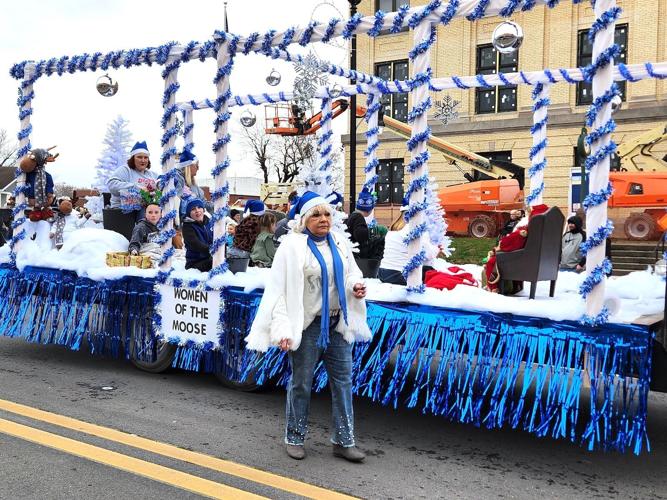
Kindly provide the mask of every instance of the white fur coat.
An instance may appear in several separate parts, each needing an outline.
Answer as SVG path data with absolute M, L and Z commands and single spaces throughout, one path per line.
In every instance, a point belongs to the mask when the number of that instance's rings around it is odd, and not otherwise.
M 246 338 L 247 348 L 264 352 L 271 346 L 277 346 L 282 339 L 291 339 L 291 350 L 298 349 L 304 328 L 304 307 L 303 303 L 304 285 L 304 270 L 307 254 L 310 250 L 307 245 L 307 236 L 301 233 L 290 233 L 283 238 L 274 258 L 269 279 L 266 285 L 263 296 L 249 334 Z M 350 343 L 357 341 L 369 341 L 372 337 L 366 321 L 366 300 L 354 298 L 353 286 L 363 281 L 362 275 L 354 259 L 351 249 L 340 235 L 332 232 L 334 240 L 342 258 L 347 308 L 348 325 L 344 321 L 342 315 L 336 329 Z

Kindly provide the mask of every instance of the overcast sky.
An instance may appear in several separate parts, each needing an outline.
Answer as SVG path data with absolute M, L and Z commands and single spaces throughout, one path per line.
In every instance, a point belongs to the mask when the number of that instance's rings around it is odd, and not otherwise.
M 0 21 L 0 125 L 14 137 L 19 127 L 16 102 L 18 82 L 9 76 L 9 69 L 16 62 L 115 50 L 157 46 L 172 40 L 184 43 L 211 39 L 214 30 L 223 28 L 223 0 L 217 0 L 141 0 L 3 0 Z M 49 169 L 56 180 L 86 187 L 92 182 L 107 126 L 119 114 L 128 120 L 134 139 L 147 141 L 155 164 L 159 165 L 163 83 L 160 66 L 153 66 L 109 71 L 119 84 L 119 93 L 113 97 L 99 96 L 94 83 L 104 72 L 81 72 L 41 78 L 34 86 L 32 147 L 57 146 L 61 156 Z M 348 3 L 344 0 L 228 0 L 229 31 L 241 35 L 272 29 L 283 31 L 291 25 L 304 25 L 314 18 L 319 20 L 347 16 Z M 259 93 L 269 90 L 291 90 L 294 76 L 293 66 L 253 55 L 237 57 L 231 83 L 233 93 Z M 216 69 L 214 59 L 201 63 L 198 59 L 182 66 L 178 76 L 181 87 L 177 95 L 178 101 L 216 97 L 212 80 Z M 214 139 L 212 129 L 213 111 L 196 111 L 195 116 L 195 150 L 206 173 L 215 164 L 211 146 Z M 258 171 L 238 140 L 232 147 L 232 175 L 258 175 Z M 314 47 L 318 55 L 338 64 L 348 66 L 344 47 Z M 264 79 L 274 66 L 283 75 L 282 83 L 277 87 L 268 87 Z M 236 111 L 232 123 L 232 134 L 238 139 L 241 126 L 237 122 L 241 111 Z M 344 133 L 346 120 L 341 115 L 335 130 Z M 256 107 L 258 121 L 264 117 L 263 108 Z M 291 49 L 296 52 L 305 50 L 297 46 Z

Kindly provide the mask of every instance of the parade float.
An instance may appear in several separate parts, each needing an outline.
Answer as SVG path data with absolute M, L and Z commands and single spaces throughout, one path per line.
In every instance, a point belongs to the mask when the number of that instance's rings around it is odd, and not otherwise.
M 269 383 L 284 384 L 290 375 L 285 354 L 274 348 L 265 354 L 246 351 L 243 346 L 269 269 L 253 269 L 233 275 L 225 259 L 225 218 L 228 213 L 229 122 L 234 108 L 303 99 L 304 89 L 269 90 L 259 95 L 233 94 L 229 84 L 235 58 L 252 53 L 287 61 L 305 61 L 309 56 L 298 51 L 315 42 L 410 29 L 414 40 L 409 56 L 411 75 L 407 81 L 387 81 L 310 57 L 309 70 L 332 75 L 342 82 L 312 89 L 308 98 L 320 101 L 322 113 L 318 132 L 319 174 L 331 178 L 331 101 L 356 95 L 366 95 L 367 148 L 364 185 L 372 191 L 376 181 L 379 97 L 394 92 L 411 93 L 408 183 L 409 262 L 404 270 L 407 288 L 368 281 L 368 322 L 374 340 L 354 347 L 354 393 L 393 407 L 404 406 L 459 422 L 490 428 L 511 427 L 545 437 L 569 439 L 590 449 L 648 451 L 647 401 L 651 377 L 653 344 L 664 306 L 664 278 L 647 272 L 607 281 L 610 264 L 605 257 L 605 241 L 612 231 L 605 212 L 610 193 L 609 158 L 614 151 L 612 107 L 618 102 L 617 79 L 629 82 L 667 77 L 667 63 L 612 64 L 618 49 L 613 42 L 614 25 L 621 11 L 612 0 L 594 1 L 595 22 L 592 27 L 593 63 L 588 67 L 502 74 L 433 78 L 429 51 L 439 26 L 446 37 L 448 23 L 459 16 L 473 22 L 487 16 L 511 18 L 516 11 L 556 7 L 558 0 L 434 0 L 424 6 L 340 20 L 241 36 L 218 30 L 211 40 L 21 62 L 13 66 L 10 73 L 19 82 L 20 158 L 31 155 L 32 104 L 36 88 L 50 77 L 156 64 L 164 78 L 161 163 L 162 217 L 159 224 L 162 255 L 157 269 L 106 266 L 106 253 L 127 250 L 127 239 L 114 232 L 87 227 L 70 233 L 59 249 L 51 247 L 50 222 L 27 220 L 27 173 L 18 169 L 12 238 L 0 269 L 0 334 L 33 342 L 60 345 L 77 350 L 84 346 L 96 355 L 126 356 L 144 370 L 160 371 L 170 367 L 215 373 L 229 385 L 249 389 Z M 555 85 L 570 85 L 582 81 L 593 82 L 594 100 L 587 115 L 590 189 L 586 202 L 586 273 L 558 277 L 558 293 L 553 297 L 539 285 L 534 301 L 525 295 L 506 297 L 468 286 L 445 290 L 426 289 L 420 279 L 427 238 L 442 245 L 446 227 L 433 192 L 428 166 L 430 92 L 519 84 L 532 88 L 534 121 L 528 133 L 533 136 L 527 205 L 541 205 L 545 184 L 549 91 Z M 214 168 L 212 270 L 206 274 L 174 266 L 172 241 L 176 217 L 175 163 L 178 113 L 184 113 L 185 146 L 192 148 L 193 111 L 210 106 L 215 112 Z M 215 96 L 178 102 L 179 76 L 189 61 L 216 59 Z M 518 24 L 501 20 L 494 42 L 497 48 L 511 50 L 522 38 Z M 115 82 L 105 74 L 97 89 L 104 94 L 115 94 Z M 321 366 L 316 373 L 316 391 L 326 387 L 326 373 Z M 242 112 L 241 122 L 255 122 L 253 111 Z M 273 72 L 266 85 L 278 86 L 281 78 Z

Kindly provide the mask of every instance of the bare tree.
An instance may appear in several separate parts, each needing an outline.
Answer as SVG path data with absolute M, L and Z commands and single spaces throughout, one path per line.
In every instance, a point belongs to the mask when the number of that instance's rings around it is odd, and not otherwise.
M 316 160 L 316 138 L 311 134 L 310 136 L 292 136 L 282 137 L 274 141 L 271 145 L 271 151 L 275 160 L 274 168 L 279 182 L 286 183 L 293 182 L 298 175 L 301 165 L 310 160 Z
M 67 196 L 71 198 L 73 197 L 73 190 L 81 189 L 71 184 L 62 182 L 58 182 L 54 184 L 54 194 L 56 198 L 63 196 Z
M 6 130 L 4 129 L 0 129 L 0 167 L 8 167 L 15 166 L 17 162 L 18 143 L 10 139 Z
M 252 150 L 255 163 L 258 165 L 263 175 L 264 183 L 268 183 L 270 165 L 269 148 L 271 141 L 271 136 L 267 134 L 258 126 L 256 126 L 249 128 L 244 128 L 245 137 L 244 141 Z
M 316 136 L 283 136 L 268 134 L 259 126 L 244 129 L 246 145 L 251 148 L 254 161 L 262 173 L 264 182 L 268 183 L 270 178 L 278 182 L 285 183 L 293 182 L 299 174 L 300 167 L 306 160 L 316 157 Z

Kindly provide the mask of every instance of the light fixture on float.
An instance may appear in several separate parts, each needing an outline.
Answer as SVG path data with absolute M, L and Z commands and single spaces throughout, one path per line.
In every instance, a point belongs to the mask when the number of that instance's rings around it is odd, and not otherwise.
M 99 94 L 106 97 L 110 97 L 115 95 L 119 89 L 117 80 L 116 82 L 108 73 L 104 75 L 99 77 L 96 82 L 96 88 Z
M 337 83 L 333 85 L 329 91 L 329 96 L 334 99 L 335 99 L 341 96 L 343 91 L 342 86 Z
M 281 75 L 277 70 L 273 69 L 272 69 L 268 76 L 265 78 L 267 84 L 271 86 L 277 86 L 281 81 Z
M 253 126 L 256 122 L 256 117 L 254 113 L 247 109 L 241 114 L 240 118 L 240 122 L 244 127 L 248 128 Z
M 496 50 L 502 54 L 507 54 L 512 53 L 519 49 L 523 41 L 524 37 L 523 30 L 517 23 L 510 21 L 504 21 L 494 29 L 492 37 L 492 44 Z

